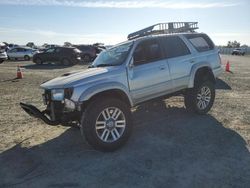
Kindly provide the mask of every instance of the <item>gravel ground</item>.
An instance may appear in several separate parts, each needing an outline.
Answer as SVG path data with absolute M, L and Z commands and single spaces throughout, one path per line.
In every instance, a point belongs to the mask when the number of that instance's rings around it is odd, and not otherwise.
M 223 64 L 230 62 L 232 73 L 225 73 L 218 79 L 215 103 L 209 114 L 202 116 L 187 113 L 183 104 L 183 97 L 174 97 L 161 101 L 150 102 L 140 106 L 133 111 L 134 127 L 133 133 L 127 145 L 115 152 L 109 153 L 104 153 L 93 150 L 81 137 L 78 129 L 59 126 L 51 127 L 27 115 L 19 106 L 20 101 L 30 102 L 43 109 L 39 85 L 43 82 L 71 70 L 80 69 L 85 69 L 87 65 L 78 65 L 68 68 L 53 65 L 37 66 L 29 62 L 6 62 L 0 65 L 0 187 L 142 187 L 189 187 L 193 188 L 230 187 L 250 187 L 250 77 L 250 57 L 222 56 Z M 19 63 L 24 69 L 24 79 L 15 81 L 16 67 Z

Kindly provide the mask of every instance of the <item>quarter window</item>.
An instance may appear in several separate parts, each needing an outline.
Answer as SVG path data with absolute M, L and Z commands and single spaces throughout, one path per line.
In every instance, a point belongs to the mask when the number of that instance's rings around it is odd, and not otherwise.
M 214 45 L 207 35 L 203 34 L 196 34 L 194 35 L 186 35 L 187 38 L 195 48 L 198 52 L 202 52 L 207 51 L 214 49 Z
M 161 49 L 159 44 L 156 39 L 152 39 L 150 40 L 144 41 L 139 44 L 136 48 L 133 56 L 134 60 L 134 64 L 137 65 L 143 64 L 159 60 L 163 57 L 162 56 Z
M 190 54 L 190 51 L 184 42 L 177 36 L 167 36 L 169 37 L 164 37 L 162 41 L 163 42 L 164 50 L 165 53 L 167 58 L 172 58 L 176 57 L 183 56 Z

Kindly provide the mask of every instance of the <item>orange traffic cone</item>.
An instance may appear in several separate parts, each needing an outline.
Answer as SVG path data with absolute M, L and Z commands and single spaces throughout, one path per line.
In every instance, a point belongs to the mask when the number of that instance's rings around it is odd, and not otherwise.
M 230 69 L 230 65 L 229 61 L 227 61 L 225 69 L 226 72 L 231 72 Z
M 17 67 L 17 79 L 22 79 L 23 78 L 23 74 L 19 65 Z

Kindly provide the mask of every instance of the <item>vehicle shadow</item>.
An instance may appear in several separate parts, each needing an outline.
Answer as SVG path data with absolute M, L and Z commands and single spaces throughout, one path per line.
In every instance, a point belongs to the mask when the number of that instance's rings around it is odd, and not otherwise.
M 171 107 L 167 106 L 163 101 L 158 101 L 145 104 L 139 107 L 133 112 L 134 126 L 134 131 L 129 141 L 124 147 L 117 151 L 110 153 L 104 153 L 93 150 L 80 135 L 80 131 L 74 128 L 70 128 L 58 137 L 36 146 L 29 148 L 24 147 L 20 144 L 0 154 L 0 187 L 10 186 L 27 187 L 178 187 L 198 187 L 248 187 L 250 184 L 250 154 L 247 148 L 244 139 L 236 132 L 226 128 L 211 115 L 200 116 L 188 113 L 184 108 Z
M 227 85 L 229 84 L 224 81 L 218 78 L 216 80 L 216 84 L 215 88 L 217 89 L 224 90 L 231 90 L 232 89 L 230 85 Z

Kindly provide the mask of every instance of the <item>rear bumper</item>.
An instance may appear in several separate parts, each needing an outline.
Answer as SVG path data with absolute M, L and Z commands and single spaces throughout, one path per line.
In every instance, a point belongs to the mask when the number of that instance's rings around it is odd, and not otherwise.
M 30 104 L 27 104 L 20 102 L 20 105 L 24 111 L 30 115 L 30 116 L 40 119 L 46 123 L 46 124 L 54 126 L 59 124 L 59 122 L 57 121 L 53 121 L 49 119 L 46 115 L 46 110 L 42 112 L 39 110 L 34 106 Z

